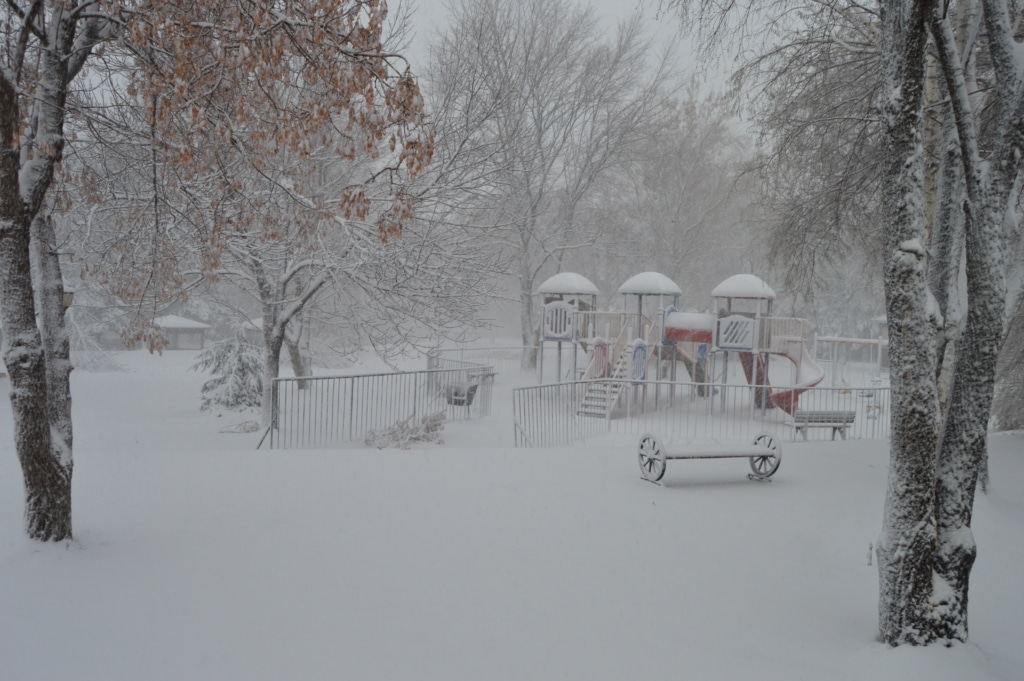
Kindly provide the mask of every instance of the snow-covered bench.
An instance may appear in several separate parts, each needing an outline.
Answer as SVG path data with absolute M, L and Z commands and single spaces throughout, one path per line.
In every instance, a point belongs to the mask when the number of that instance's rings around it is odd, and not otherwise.
M 478 383 L 459 382 L 457 383 L 450 383 L 444 386 L 446 401 L 448 405 L 455 406 L 464 406 L 468 414 L 479 385 Z
M 642 435 L 638 447 L 638 460 L 643 478 L 656 484 L 663 477 L 668 459 L 748 458 L 752 473 L 747 476 L 754 480 L 767 480 L 776 472 L 781 462 L 781 442 L 770 433 L 764 432 L 757 435 L 749 445 L 709 445 L 682 452 L 669 453 L 667 445 L 658 442 L 657 437 L 649 433 Z
M 833 441 L 837 433 L 845 440 L 847 430 L 854 422 L 856 414 L 854 411 L 828 411 L 796 410 L 788 424 L 794 428 L 795 432 L 803 435 L 805 441 L 807 437 L 807 431 L 811 428 L 831 428 Z

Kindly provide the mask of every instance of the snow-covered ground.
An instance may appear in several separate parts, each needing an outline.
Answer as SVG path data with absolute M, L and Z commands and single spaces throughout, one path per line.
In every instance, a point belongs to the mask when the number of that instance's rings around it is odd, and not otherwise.
M 200 375 L 186 372 L 192 353 L 167 353 L 162 357 L 127 352 L 118 356 L 131 372 L 75 373 L 75 542 L 43 546 L 23 538 L 21 477 L 11 442 L 9 403 L 0 403 L 0 680 L 407 679 L 757 679 L 761 681 L 921 679 L 944 680 L 1022 679 L 1024 608 L 1024 435 L 991 437 L 993 490 L 977 499 L 974 524 L 980 554 L 971 580 L 971 643 L 950 648 L 890 649 L 875 641 L 877 576 L 868 551 L 879 529 L 887 469 L 887 447 L 881 442 L 786 443 L 782 465 L 772 483 L 750 482 L 745 460 L 670 461 L 663 488 L 641 481 L 631 438 L 616 438 L 553 450 L 513 450 L 507 386 L 495 386 L 495 415 L 485 423 L 448 423 L 445 445 L 427 445 L 408 451 L 350 448 L 334 451 L 254 451 L 259 434 L 220 434 L 232 420 L 198 412 Z

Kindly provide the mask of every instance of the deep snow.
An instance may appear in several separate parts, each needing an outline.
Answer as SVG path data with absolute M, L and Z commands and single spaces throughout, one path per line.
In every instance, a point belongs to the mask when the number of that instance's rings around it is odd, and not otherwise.
M 448 424 L 445 445 L 425 445 L 413 450 L 253 451 L 258 434 L 219 434 L 220 427 L 241 419 L 199 413 L 201 375 L 184 371 L 194 354 L 170 352 L 161 357 L 122 352 L 129 373 L 75 373 L 75 542 L 43 546 L 23 538 L 21 477 L 10 439 L 10 404 L 0 405 L 0 679 L 6 681 L 156 679 L 756 679 L 763 681 L 806 679 L 1020 679 L 1024 665 L 1021 632 L 1024 621 L 1024 435 L 991 437 L 993 491 L 977 498 L 974 527 L 980 550 L 971 588 L 971 643 L 950 648 L 890 649 L 875 641 L 877 576 L 868 548 L 879 531 L 887 468 L 887 445 L 876 441 L 786 443 L 782 466 L 771 483 L 750 482 L 744 460 L 670 461 L 663 488 L 641 481 L 631 438 L 617 437 L 565 449 L 513 450 L 507 385 L 496 385 L 494 416 L 483 422 Z

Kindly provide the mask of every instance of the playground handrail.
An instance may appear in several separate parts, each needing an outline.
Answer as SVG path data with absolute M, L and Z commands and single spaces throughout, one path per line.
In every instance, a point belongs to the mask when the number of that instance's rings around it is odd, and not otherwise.
M 785 352 L 785 340 L 801 339 L 806 344 L 810 339 L 808 334 L 809 326 L 806 320 L 798 318 L 772 317 L 765 317 L 760 319 L 761 327 L 761 347 L 771 352 Z M 776 338 L 784 339 L 781 344 L 776 342 Z
M 625 343 L 626 334 L 631 329 L 624 324 L 620 329 L 617 337 L 615 341 L 609 345 L 609 351 L 607 357 L 601 357 L 599 353 L 595 351 L 595 348 L 591 348 L 589 355 L 590 359 L 581 380 L 591 380 L 597 378 L 603 378 L 605 375 L 604 371 L 599 373 L 597 368 L 599 361 L 614 362 L 618 360 Z

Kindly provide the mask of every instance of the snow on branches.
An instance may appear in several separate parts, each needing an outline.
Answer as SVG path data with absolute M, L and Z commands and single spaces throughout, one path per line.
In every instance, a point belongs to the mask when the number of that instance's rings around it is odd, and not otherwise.
M 444 427 L 446 414 L 443 410 L 417 419 L 414 415 L 397 423 L 393 426 L 379 431 L 372 430 L 365 436 L 365 445 L 379 449 L 390 448 L 409 449 L 414 442 L 428 442 L 443 444 L 441 437 Z
M 384 0 L 291 0 L 282 3 L 257 0 L 213 0 L 200 4 L 179 0 L 123 4 L 119 18 L 124 28 L 104 63 L 112 66 L 111 92 L 81 108 L 88 116 L 87 142 L 98 148 L 77 175 L 90 180 L 87 198 L 99 198 L 96 208 L 112 228 L 89 275 L 100 275 L 109 291 L 137 307 L 137 318 L 128 328 L 126 342 L 145 339 L 150 317 L 202 283 L 216 284 L 227 269 L 258 269 L 267 250 L 284 249 L 299 262 L 318 260 L 328 247 L 350 259 L 401 236 L 414 216 L 413 195 L 405 188 L 430 162 L 434 145 L 418 84 L 403 57 L 389 50 L 385 23 L 387 8 Z

